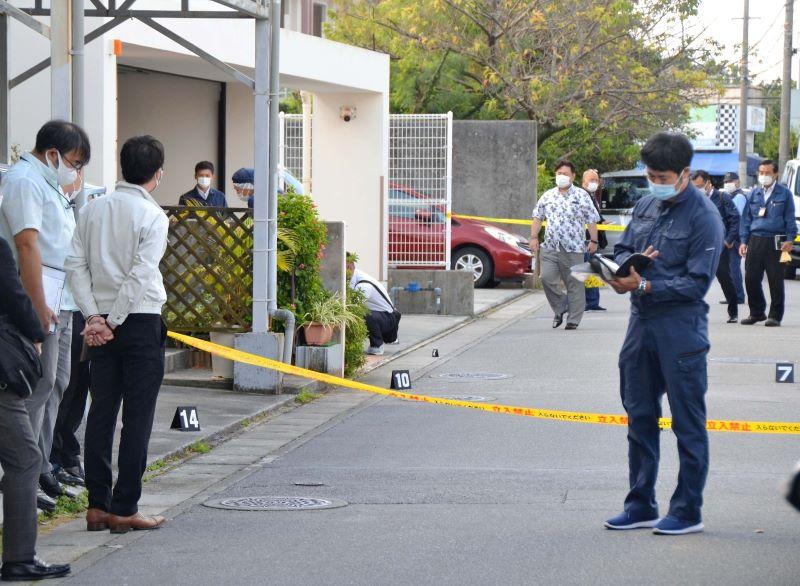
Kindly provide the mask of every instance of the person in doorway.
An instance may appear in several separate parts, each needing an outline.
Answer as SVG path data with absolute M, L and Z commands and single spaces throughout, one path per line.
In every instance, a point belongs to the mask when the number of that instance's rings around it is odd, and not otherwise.
M 554 167 L 556 187 L 544 193 L 534 209 L 530 243 L 533 254 L 540 254 L 542 284 L 549 303 L 554 313 L 553 328 L 557 328 L 563 323 L 565 315 L 568 315 L 566 330 L 577 330 L 584 312 L 586 303 L 584 284 L 571 277 L 570 268 L 582 262 L 587 251 L 591 254 L 597 252 L 598 240 L 597 222 L 601 220 L 590 195 L 581 188 L 574 185 L 575 165 L 567 160 L 559 160 Z M 539 232 L 545 219 L 547 223 L 544 243 L 539 244 Z M 584 236 L 587 223 L 590 237 L 588 248 Z M 567 294 L 563 294 L 562 287 L 566 287 Z
M 629 493 L 625 499 L 623 512 L 605 522 L 607 529 L 624 530 L 652 527 L 655 534 L 678 535 L 702 531 L 702 495 L 708 473 L 709 451 L 706 423 L 707 359 L 709 348 L 707 306 L 704 299 L 715 275 L 723 247 L 724 229 L 719 213 L 709 198 L 689 183 L 689 168 L 694 152 L 689 139 L 682 134 L 661 132 L 649 139 L 640 152 L 650 186 L 650 194 L 641 198 L 634 207 L 631 220 L 615 248 L 615 259 L 620 265 L 635 253 L 644 253 L 653 261 L 640 275 L 632 268 L 629 275 L 610 282 L 617 293 L 631 293 L 631 315 L 619 359 L 621 399 L 628 416 Z M 661 401 L 666 392 L 670 407 L 673 432 L 677 438 L 680 467 L 677 486 L 671 500 L 668 514 L 660 519 L 655 490 L 659 464 Z
M 238 197 L 244 202 L 246 202 L 248 208 L 253 209 L 254 179 L 254 168 L 240 168 L 232 175 L 231 179 L 233 183 L 234 189 Z
M 64 287 L 60 307 L 50 307 L 55 301 L 46 299 L 43 272 L 45 266 L 60 272 L 63 267 L 75 227 L 73 196 L 83 168 L 89 162 L 91 153 L 89 139 L 82 128 L 69 122 L 54 120 L 43 125 L 37 134 L 34 150 L 25 154 L 7 173 L 3 182 L 3 200 L 0 209 L 0 237 L 11 243 L 22 281 L 46 333 L 42 355 L 43 375 L 26 404 L 41 453 L 40 493 L 37 504 L 43 511 L 55 510 L 55 498 L 68 494 L 54 476 L 50 456 L 59 406 L 70 379 L 72 332 L 72 313 L 77 309 L 68 284 Z
M 34 429 L 24 399 L 8 390 L 0 391 L 0 464 L 3 470 L 2 486 L 3 502 L 2 568 L 0 568 L 0 580 L 28 581 L 65 576 L 70 572 L 70 565 L 49 565 L 36 558 L 37 524 L 37 486 L 41 465 L 41 454 Z M 46 335 L 39 317 L 21 282 L 11 247 L 5 239 L 0 238 L 0 324 L 9 323 L 16 327 L 20 334 L 35 344 L 40 352 Z M 0 351 L 6 352 L 7 348 L 0 346 Z
M 727 323 L 738 323 L 738 303 L 735 285 L 731 277 L 729 253 L 738 243 L 738 237 L 740 217 L 732 200 L 729 195 L 714 188 L 709 174 L 704 170 L 695 170 L 691 175 L 691 179 L 694 186 L 706 195 L 715 206 L 719 212 L 725 228 L 724 245 L 717 271 L 716 276 L 725 296 L 728 307 L 728 318 Z
M 758 168 L 758 187 L 752 190 L 744 207 L 740 229 L 740 254 L 745 257 L 745 280 L 750 316 L 740 321 L 744 325 L 751 325 L 764 320 L 767 327 L 780 327 L 784 312 L 784 270 L 780 263 L 781 252 L 791 252 L 797 233 L 793 195 L 789 189 L 777 183 L 778 165 L 772 160 L 763 160 Z M 768 314 L 762 283 L 765 271 L 768 279 L 771 300 Z
M 166 249 L 169 221 L 152 194 L 157 188 L 163 174 L 164 146 L 152 136 L 139 136 L 127 140 L 121 149 L 120 160 L 123 179 L 112 194 L 94 200 L 82 210 L 66 263 L 67 279 L 86 318 L 85 339 L 90 348 L 91 372 L 91 402 L 85 433 L 85 465 L 88 494 L 87 529 L 91 531 L 108 529 L 116 533 L 157 528 L 165 522 L 162 516 L 144 517 L 138 510 L 156 402 L 164 374 L 166 327 L 160 318 L 166 295 L 159 264 Z M 122 408 L 122 428 L 118 462 L 118 479 L 112 490 L 112 446 L 120 404 Z
M 214 177 L 215 169 L 213 163 L 206 161 L 200 161 L 195 166 L 195 178 L 196 184 L 194 188 L 181 196 L 178 205 L 187 206 L 224 207 L 228 206 L 224 193 L 211 187 Z
M 742 305 L 745 301 L 745 294 L 741 264 L 742 257 L 739 251 L 740 245 L 740 237 L 737 231 L 735 245 L 729 250 L 730 268 L 731 278 L 735 286 L 737 297 L 737 304 Z M 734 172 L 729 172 L 724 175 L 723 182 L 724 191 L 730 196 L 741 218 L 747 198 L 741 187 L 738 174 Z M 728 300 L 723 300 L 719 302 L 726 305 Z
M 357 256 L 353 253 L 347 253 L 347 275 L 350 280 L 350 287 L 363 293 L 365 297 L 365 303 L 370 312 L 365 319 L 369 333 L 369 347 L 365 353 L 379 356 L 384 354 L 384 343 L 392 344 L 397 342 L 401 314 L 397 312 L 384 286 L 368 274 L 356 268 Z
M 601 194 L 602 183 L 598 171 L 594 169 L 590 169 L 584 172 L 582 179 L 582 188 L 590 194 L 592 202 L 600 217 L 599 223 L 603 224 L 604 220 L 600 211 L 600 207 L 598 202 Z M 585 291 L 586 307 L 586 311 L 606 311 L 606 308 L 600 306 L 600 287 L 586 287 Z M 604 232 L 598 230 L 598 249 L 604 249 L 607 245 L 607 239 Z M 588 261 L 590 255 L 587 251 L 584 256 L 584 260 Z

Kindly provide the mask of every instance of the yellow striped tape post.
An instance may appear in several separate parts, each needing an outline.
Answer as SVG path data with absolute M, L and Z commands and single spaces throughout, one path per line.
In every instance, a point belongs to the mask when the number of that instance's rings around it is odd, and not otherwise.
M 169 332 L 170 337 L 191 347 L 231 360 L 323 382 L 329 385 L 348 388 L 405 400 L 473 409 L 495 413 L 558 421 L 566 421 L 579 423 L 627 426 L 627 417 L 622 415 L 565 411 L 464 401 L 402 392 L 384 388 L 309 370 L 199 339 L 179 333 Z M 716 420 L 707 420 L 707 429 L 711 431 L 765 434 L 783 434 L 800 435 L 800 422 L 771 422 Z M 671 425 L 671 418 L 661 418 L 658 425 L 663 429 L 669 429 Z

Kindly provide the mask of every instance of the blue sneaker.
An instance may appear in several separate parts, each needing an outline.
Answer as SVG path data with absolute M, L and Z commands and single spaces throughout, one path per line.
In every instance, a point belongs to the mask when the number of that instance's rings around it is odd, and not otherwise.
M 618 515 L 607 520 L 604 525 L 607 529 L 616 530 L 627 530 L 643 528 L 651 528 L 655 527 L 659 520 L 657 515 L 651 518 L 633 515 L 624 511 Z
M 685 521 L 673 516 L 667 515 L 657 523 L 653 529 L 653 534 L 668 535 L 680 535 L 703 532 L 704 526 L 701 521 L 695 522 Z

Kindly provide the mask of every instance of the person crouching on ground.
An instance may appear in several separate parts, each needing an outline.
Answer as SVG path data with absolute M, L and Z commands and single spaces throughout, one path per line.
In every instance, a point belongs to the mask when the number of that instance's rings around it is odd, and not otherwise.
M 81 211 L 66 266 L 68 282 L 86 319 L 85 340 L 90 347 L 91 371 L 91 404 L 87 420 L 85 439 L 85 467 L 88 496 L 87 529 L 91 531 L 109 529 L 114 533 L 158 528 L 164 521 L 162 516 L 144 517 L 138 510 L 156 401 L 163 378 L 166 331 L 161 315 L 166 296 L 159 264 L 166 249 L 169 221 L 151 193 L 157 188 L 163 174 L 164 146 L 150 135 L 128 139 L 122 148 L 120 157 L 123 182 L 118 183 L 114 193 L 91 202 Z M 122 429 L 118 461 L 118 479 L 112 490 L 111 450 L 120 403 L 122 407 Z
M 365 303 L 370 312 L 365 319 L 368 328 L 370 345 L 366 354 L 375 355 L 384 355 L 384 343 L 396 343 L 401 315 L 396 310 L 382 284 L 366 273 L 356 268 L 357 256 L 352 253 L 347 253 L 347 274 L 350 280 L 350 287 L 363 293 L 365 297 Z

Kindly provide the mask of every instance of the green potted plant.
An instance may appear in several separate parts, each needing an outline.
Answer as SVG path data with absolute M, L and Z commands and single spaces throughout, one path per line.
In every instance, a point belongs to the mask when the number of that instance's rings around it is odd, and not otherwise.
M 317 300 L 313 301 L 309 306 L 309 310 L 304 316 L 302 325 L 307 346 L 321 346 L 330 342 L 336 329 L 346 327 L 354 324 L 362 318 L 351 310 L 341 293 L 330 293 Z

